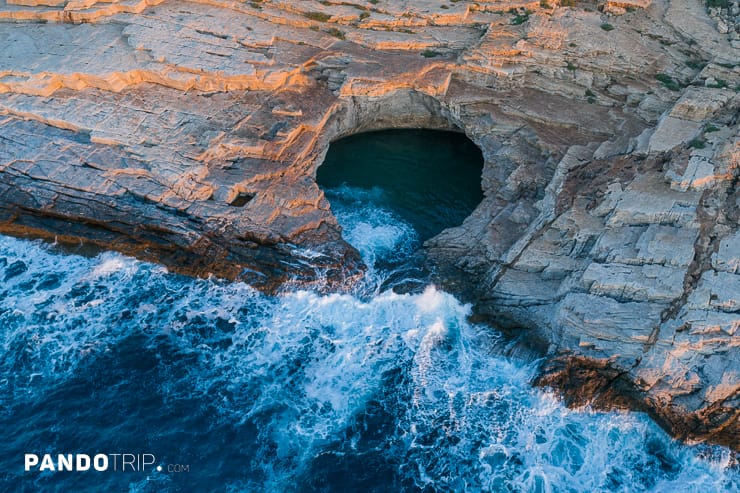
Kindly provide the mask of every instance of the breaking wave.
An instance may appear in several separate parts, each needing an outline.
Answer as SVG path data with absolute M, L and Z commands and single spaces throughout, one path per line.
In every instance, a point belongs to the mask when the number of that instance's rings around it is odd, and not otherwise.
M 470 307 L 432 286 L 402 295 L 380 286 L 419 245 L 412 227 L 380 206 L 382 191 L 362 191 L 344 187 L 329 194 L 346 236 L 372 268 L 363 293 L 322 295 L 300 289 L 269 298 L 244 284 L 184 277 L 112 252 L 89 258 L 63 253 L 40 243 L 0 236 L 0 423 L 5 439 L 0 447 L 1 479 L 8 491 L 47 489 L 86 491 L 516 491 L 526 492 L 661 491 L 738 491 L 740 478 L 731 453 L 721 447 L 689 446 L 675 442 L 644 414 L 567 409 L 549 392 L 529 386 L 538 364 L 499 355 L 495 330 L 468 322 Z M 188 473 L 43 473 L 22 471 L 23 453 L 110 452 L 153 452 L 162 463 L 189 464 Z

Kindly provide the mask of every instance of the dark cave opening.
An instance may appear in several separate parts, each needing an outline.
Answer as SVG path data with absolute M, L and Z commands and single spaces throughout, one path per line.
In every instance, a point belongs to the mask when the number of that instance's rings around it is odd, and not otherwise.
M 481 151 L 464 133 L 423 129 L 391 129 L 355 134 L 332 142 L 324 161 L 317 171 L 317 182 L 327 194 L 333 208 L 338 200 L 356 199 L 361 195 L 392 211 L 412 226 L 422 243 L 443 230 L 461 224 L 482 200 L 481 177 L 484 159 Z

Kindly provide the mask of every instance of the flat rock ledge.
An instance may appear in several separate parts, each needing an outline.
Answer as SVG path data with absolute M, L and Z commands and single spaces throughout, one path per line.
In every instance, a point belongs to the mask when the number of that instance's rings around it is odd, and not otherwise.
M 314 176 L 332 140 L 371 129 L 414 127 L 462 130 L 484 151 L 483 201 L 465 222 L 428 241 L 423 249 L 441 284 L 474 304 L 476 313 L 548 355 L 549 363 L 537 383 L 558 387 L 572 404 L 645 409 L 678 438 L 724 444 L 740 451 L 740 123 L 740 50 L 727 22 L 738 20 L 735 1 L 724 11 L 708 10 L 699 0 L 615 1 L 564 6 L 558 1 L 346 1 L 0 0 L 0 232 L 113 249 L 162 263 L 179 272 L 244 280 L 270 291 L 290 283 L 342 290 L 363 274 L 358 253 L 342 239 L 340 229 Z

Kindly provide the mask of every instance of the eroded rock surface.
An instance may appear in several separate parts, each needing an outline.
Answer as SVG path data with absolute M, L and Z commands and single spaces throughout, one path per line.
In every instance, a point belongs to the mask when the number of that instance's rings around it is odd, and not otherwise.
M 314 176 L 332 139 L 365 130 L 395 127 L 458 128 L 480 145 L 486 160 L 482 178 L 485 199 L 465 223 L 430 240 L 425 249 L 447 287 L 475 302 L 477 311 L 511 332 L 542 343 L 552 362 L 540 381 L 561 387 L 575 401 L 646 408 L 679 437 L 712 440 L 740 449 L 740 235 L 738 227 L 740 159 L 740 53 L 735 35 L 717 23 L 737 20 L 736 1 L 724 11 L 709 11 L 698 0 L 620 1 L 564 7 L 556 1 L 426 1 L 380 0 L 376 2 L 124 0 L 120 1 L 17 0 L 0 3 L 0 73 L 0 231 L 43 236 L 72 244 L 85 241 L 164 263 L 182 272 L 242 279 L 269 288 L 289 279 L 345 285 L 362 270 L 356 253 L 345 241 Z

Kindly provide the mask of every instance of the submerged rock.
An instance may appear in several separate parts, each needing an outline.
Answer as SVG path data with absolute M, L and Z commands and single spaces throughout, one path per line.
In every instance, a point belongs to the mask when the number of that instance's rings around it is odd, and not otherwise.
M 564 7 L 555 2 L 428 2 L 384 1 L 377 4 L 285 1 L 176 3 L 146 0 L 139 2 L 8 2 L 0 8 L 0 31 L 0 232 L 41 236 L 72 245 L 81 241 L 158 261 L 184 273 L 242 279 L 271 290 L 290 279 L 337 288 L 351 283 L 363 271 L 357 252 L 346 243 L 315 176 L 331 140 L 366 130 L 407 127 L 462 130 L 482 149 L 485 160 L 482 181 L 485 199 L 464 223 L 427 241 L 425 251 L 446 287 L 474 302 L 479 315 L 493 318 L 504 329 L 543 344 L 554 363 L 541 382 L 555 384 L 584 401 L 636 406 L 650 411 L 678 436 L 739 446 L 740 363 L 738 253 L 740 142 L 739 108 L 740 52 L 697 2 L 607 2 L 603 13 L 586 6 Z

